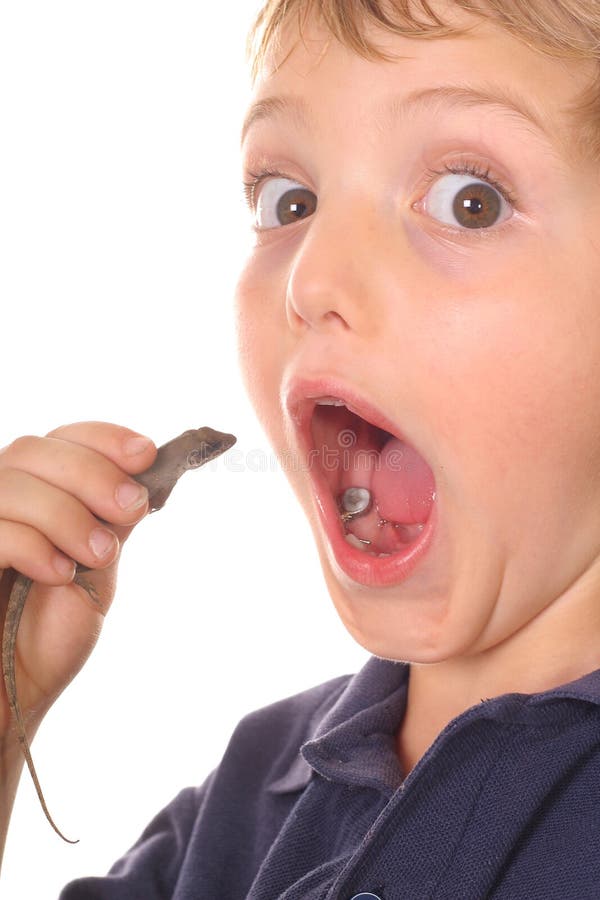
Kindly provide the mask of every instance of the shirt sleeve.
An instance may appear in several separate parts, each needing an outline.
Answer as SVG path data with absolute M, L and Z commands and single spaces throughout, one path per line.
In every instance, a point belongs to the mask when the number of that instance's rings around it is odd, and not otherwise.
M 213 771 L 202 786 L 184 789 L 151 821 L 135 844 L 112 867 L 105 877 L 84 877 L 71 882 L 61 892 L 59 900 L 131 900 L 138 897 L 147 900 L 165 900 L 172 897 L 195 822 L 201 810 L 205 797 L 215 773 Z

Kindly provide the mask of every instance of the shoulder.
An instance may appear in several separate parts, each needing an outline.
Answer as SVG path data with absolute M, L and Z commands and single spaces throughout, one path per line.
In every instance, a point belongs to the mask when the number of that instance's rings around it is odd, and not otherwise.
M 339 698 L 354 675 L 342 675 L 315 686 L 262 707 L 248 713 L 239 722 L 234 733 L 244 734 L 250 738 L 257 732 L 261 732 L 266 729 L 284 732 L 308 740 L 312 733 Z
M 323 720 L 344 692 L 354 675 L 342 675 L 310 688 L 247 713 L 237 724 L 231 736 L 217 773 L 217 781 L 221 783 L 225 779 L 243 780 L 248 788 L 250 780 L 254 789 L 261 790 L 273 788 L 277 791 L 298 789 L 306 784 L 310 773 L 310 768 L 300 755 L 300 747 L 314 736 Z

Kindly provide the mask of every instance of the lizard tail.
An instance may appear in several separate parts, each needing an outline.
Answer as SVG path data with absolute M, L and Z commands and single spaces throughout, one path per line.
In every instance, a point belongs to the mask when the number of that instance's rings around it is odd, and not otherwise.
M 11 592 L 8 605 L 2 640 L 2 667 L 8 702 L 15 721 L 18 739 L 41 805 L 47 820 L 58 835 L 66 842 L 70 844 L 76 844 L 79 840 L 70 840 L 62 833 L 53 820 L 47 807 L 32 758 L 16 689 L 15 654 L 17 632 L 26 597 L 32 585 L 32 580 L 22 575 L 18 575 Z

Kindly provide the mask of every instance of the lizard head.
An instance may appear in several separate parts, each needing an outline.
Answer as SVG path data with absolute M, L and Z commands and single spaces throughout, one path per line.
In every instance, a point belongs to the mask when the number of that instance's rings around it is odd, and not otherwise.
M 187 468 L 196 468 L 201 466 L 220 455 L 236 443 L 236 438 L 234 435 L 220 432 L 208 427 L 204 427 L 196 431 L 192 430 L 188 433 L 191 439 L 192 446 L 187 455 Z

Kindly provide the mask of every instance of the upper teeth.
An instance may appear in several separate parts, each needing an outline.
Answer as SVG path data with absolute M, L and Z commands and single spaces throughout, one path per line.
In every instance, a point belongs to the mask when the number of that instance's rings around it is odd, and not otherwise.
M 316 399 L 316 405 L 337 406 L 344 406 L 346 405 L 344 401 L 338 398 L 332 397 L 324 397 Z

